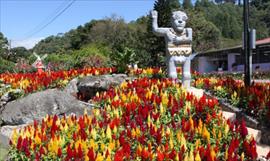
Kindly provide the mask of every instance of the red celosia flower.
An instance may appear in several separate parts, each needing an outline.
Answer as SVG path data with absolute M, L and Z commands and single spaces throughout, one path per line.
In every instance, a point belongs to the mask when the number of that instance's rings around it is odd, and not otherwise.
M 164 155 L 162 152 L 158 151 L 157 152 L 157 161 L 163 161 L 165 156 Z
M 87 155 L 90 161 L 91 160 L 95 160 L 95 156 L 93 148 L 92 147 L 88 149 L 88 151 Z
M 83 158 L 84 155 L 81 147 L 81 144 L 79 144 L 77 152 L 77 157 L 79 158 Z
M 68 144 L 67 149 L 67 160 L 69 160 L 73 158 L 73 152 L 70 146 L 70 144 Z
M 266 157 L 266 159 L 270 159 L 270 151 L 269 151 Z
M 124 154 L 122 150 L 118 150 L 118 152 L 117 150 L 114 157 L 114 161 L 123 161 L 124 159 Z
M 57 155 L 60 159 L 62 155 L 62 152 L 61 148 L 58 148 L 58 149 Z
M 17 148 L 16 146 L 17 150 L 19 150 L 20 152 L 22 145 L 22 139 L 21 135 L 18 139 L 17 144 Z
M 147 149 L 143 149 L 141 155 L 142 159 L 145 160 L 149 159 L 150 157 L 150 153 Z
M 240 129 L 241 127 L 240 132 L 242 137 L 244 138 L 248 135 L 248 131 L 246 125 L 246 123 L 243 119 L 240 126 Z

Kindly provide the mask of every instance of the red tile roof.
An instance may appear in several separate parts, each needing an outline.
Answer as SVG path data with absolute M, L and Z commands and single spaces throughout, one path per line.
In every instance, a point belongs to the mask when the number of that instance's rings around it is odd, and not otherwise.
M 261 40 L 257 40 L 256 42 L 257 46 L 259 44 L 263 44 L 270 43 L 270 37 L 268 38 L 266 38 Z

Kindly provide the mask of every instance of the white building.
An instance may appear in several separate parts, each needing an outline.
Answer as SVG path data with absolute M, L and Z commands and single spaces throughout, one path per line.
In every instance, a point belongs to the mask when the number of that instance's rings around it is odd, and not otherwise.
M 194 65 L 195 70 L 196 70 L 201 73 L 205 73 L 221 71 L 230 72 L 237 72 L 244 71 L 244 54 L 242 54 L 242 46 L 239 46 L 241 45 L 230 48 L 229 48 L 201 53 L 194 59 L 195 64 Z M 253 70 L 266 71 L 270 71 L 270 37 L 265 39 L 256 41 L 256 49 L 252 51 L 252 64 Z

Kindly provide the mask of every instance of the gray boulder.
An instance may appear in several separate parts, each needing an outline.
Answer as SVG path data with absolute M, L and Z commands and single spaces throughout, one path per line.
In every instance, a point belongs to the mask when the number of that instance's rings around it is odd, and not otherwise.
M 79 115 L 83 114 L 85 108 L 89 107 L 78 100 L 74 97 L 63 91 L 55 89 L 49 89 L 47 90 L 31 94 L 23 98 L 7 103 L 0 115 L 0 119 L 2 120 L 2 124 L 7 125 L 18 125 L 31 123 L 34 119 L 36 120 L 40 120 L 48 114 L 51 115 L 56 115 L 60 116 L 65 114 L 66 115 L 74 114 Z
M 8 102 L 15 100 L 18 96 L 19 94 L 23 92 L 21 89 L 15 89 L 15 90 L 7 92 L 1 96 L 0 101 L 0 113 L 2 109 Z
M 68 92 L 66 93 L 73 95 L 71 96 L 76 96 L 78 92 L 77 83 L 78 85 L 78 78 L 75 78 L 71 80 L 66 87 L 65 86 L 64 92 Z
M 134 78 L 130 78 L 125 74 L 115 74 L 111 75 L 107 75 L 95 76 L 91 76 L 85 77 L 80 80 L 79 81 L 77 85 L 78 87 L 78 92 L 80 97 L 81 97 L 80 99 L 87 101 L 97 94 L 97 92 L 100 92 L 108 90 L 110 87 L 114 87 L 119 85 L 124 81 L 133 79 Z
M 17 126 L 6 126 L 0 127 L 0 143 L 4 148 L 8 148 L 9 146 L 9 142 L 15 129 L 18 131 L 24 127 L 28 125 L 19 125 Z

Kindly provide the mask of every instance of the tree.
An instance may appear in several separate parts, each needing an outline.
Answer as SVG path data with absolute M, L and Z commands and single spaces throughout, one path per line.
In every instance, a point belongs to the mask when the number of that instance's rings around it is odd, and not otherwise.
M 7 50 L 8 41 L 6 37 L 4 37 L 3 33 L 0 32 L 0 54 L 3 55 L 4 55 Z
M 221 33 L 217 27 L 212 23 L 206 20 L 204 16 L 203 17 L 203 13 L 195 11 L 191 11 L 192 12 L 189 12 L 190 19 L 193 21 L 189 21 L 187 25 L 193 28 L 193 48 L 198 52 L 206 51 L 212 49 L 216 49 L 220 47 L 221 37 Z
M 151 56 L 151 61 L 150 59 L 149 65 L 154 66 L 159 66 L 163 64 L 164 66 L 164 63 L 161 58 L 165 56 L 165 42 L 164 38 L 155 36 L 153 33 L 152 28 L 152 20 L 149 16 L 147 26 L 147 33 L 144 39 L 145 43 L 148 44 L 147 51 Z M 175 11 L 180 9 L 180 4 L 178 0 L 157 0 L 154 5 L 154 10 L 158 11 L 158 25 L 161 27 L 171 27 L 171 21 L 170 23 L 172 11 Z M 159 55 L 161 56 L 159 59 Z
M 230 3 L 235 4 L 236 2 L 236 0 L 225 0 L 225 3 Z
M 183 8 L 186 9 L 191 9 L 192 7 L 192 5 L 191 0 L 183 0 Z

